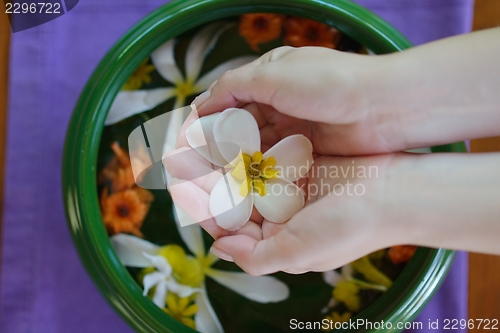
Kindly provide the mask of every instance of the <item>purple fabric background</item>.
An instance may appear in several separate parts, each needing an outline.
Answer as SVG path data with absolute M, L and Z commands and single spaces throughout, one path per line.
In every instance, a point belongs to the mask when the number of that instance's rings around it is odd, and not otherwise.
M 53 333 L 132 332 L 129 328 L 112 310 L 94 287 L 79 261 L 67 230 L 61 194 L 61 161 L 66 128 L 73 108 L 86 81 L 108 48 L 134 23 L 146 14 L 163 4 L 164 0 L 84 0 L 70 12 L 50 23 L 12 35 L 11 51 L 5 195 L 3 254 L 1 272 L 1 308 L 0 331 L 7 333 Z M 416 44 L 452 35 L 468 32 L 471 28 L 473 0 L 358 0 L 363 4 L 391 22 Z M 424 322 L 438 318 L 467 318 L 467 255 L 460 253 L 446 282 L 418 319 Z

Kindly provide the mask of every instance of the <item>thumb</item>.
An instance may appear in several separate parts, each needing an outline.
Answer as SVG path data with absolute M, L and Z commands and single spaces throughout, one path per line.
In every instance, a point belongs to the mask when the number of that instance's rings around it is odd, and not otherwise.
M 300 232 L 297 234 L 285 225 L 277 234 L 269 238 L 262 240 L 257 240 L 246 235 L 234 235 L 221 237 L 215 241 L 211 249 L 214 254 L 226 260 L 232 260 L 247 273 L 254 276 L 269 274 L 279 271 L 296 272 L 304 272 L 304 267 L 308 267 L 307 258 L 307 246 L 299 236 Z
M 193 102 L 200 117 L 224 110 L 228 108 L 235 107 L 254 102 L 258 103 L 271 105 L 272 99 L 276 91 L 280 86 L 280 72 L 275 70 L 269 64 L 278 60 L 294 49 L 290 47 L 282 47 L 273 50 L 265 54 L 258 59 L 251 63 L 230 71 L 225 72 L 213 86 L 213 87 L 194 100 Z

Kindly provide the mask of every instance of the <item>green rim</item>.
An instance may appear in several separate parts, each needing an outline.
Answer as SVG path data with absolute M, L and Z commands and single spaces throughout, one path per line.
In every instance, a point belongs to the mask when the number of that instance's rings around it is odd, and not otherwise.
M 68 223 L 75 245 L 87 271 L 105 298 L 127 323 L 138 332 L 195 332 L 168 316 L 148 299 L 142 296 L 142 291 L 125 268 L 121 265 L 112 248 L 102 222 L 96 185 L 96 166 L 98 150 L 106 116 L 116 94 L 141 61 L 165 41 L 204 23 L 249 12 L 274 12 L 306 17 L 332 25 L 377 53 L 389 53 L 407 48 L 412 45 L 393 27 L 366 9 L 346 0 L 232 0 L 229 5 L 228 0 L 178 0 L 157 9 L 134 26 L 113 46 L 100 63 L 86 85 L 75 108 L 67 133 L 63 162 L 63 193 Z M 389 291 L 381 297 L 358 317 L 374 321 L 379 320 L 401 322 L 412 320 L 429 299 L 443 280 L 453 260 L 454 252 L 440 249 L 420 249 Z M 466 151 L 463 143 L 438 147 L 432 151 Z

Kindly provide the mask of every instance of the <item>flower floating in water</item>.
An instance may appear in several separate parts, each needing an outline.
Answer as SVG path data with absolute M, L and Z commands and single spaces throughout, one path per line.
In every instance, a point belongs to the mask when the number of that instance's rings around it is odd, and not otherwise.
M 219 226 L 227 230 L 236 230 L 242 227 L 249 219 L 254 205 L 260 214 L 269 222 L 282 223 L 286 221 L 302 208 L 304 204 L 304 195 L 298 186 L 293 183 L 306 175 L 313 163 L 311 142 L 304 135 L 294 135 L 284 138 L 264 153 L 261 152 L 261 144 L 259 128 L 255 119 L 247 110 L 232 108 L 222 112 L 203 117 L 194 122 L 186 131 L 186 137 L 190 146 L 212 163 L 222 168 L 229 167 L 233 169 L 222 177 L 216 184 L 210 194 L 209 206 L 210 212 Z
M 232 59 L 219 65 L 204 75 L 200 76 L 204 59 L 215 45 L 220 35 L 229 28 L 231 24 L 214 23 L 206 26 L 195 35 L 190 42 L 186 52 L 185 65 L 185 76 L 176 64 L 174 51 L 175 47 L 175 39 L 171 39 L 162 45 L 151 54 L 151 60 L 158 73 L 167 81 L 173 84 L 173 86 L 146 90 L 120 91 L 117 95 L 109 111 L 105 124 L 110 125 L 136 114 L 150 110 L 171 98 L 175 97 L 174 110 L 185 106 L 187 97 L 197 94 L 209 88 L 210 84 L 218 79 L 224 72 L 239 67 L 256 59 L 254 56 L 245 56 Z
M 399 264 L 407 262 L 411 259 L 418 248 L 417 246 L 407 245 L 403 245 L 399 246 L 394 246 L 390 248 L 387 252 L 387 256 L 390 258 L 391 262 L 395 264 Z
M 332 327 L 332 326 L 335 327 L 334 324 L 337 323 L 342 323 L 347 322 L 351 319 L 352 315 L 352 313 L 348 311 L 344 312 L 342 315 L 337 312 L 338 311 L 334 311 L 330 314 L 332 315 L 326 315 L 325 318 L 326 319 L 329 321 L 329 326 Z M 329 331 L 329 329 L 328 329 L 324 331 Z
M 183 298 L 191 295 L 200 290 L 178 283 L 177 281 L 173 276 L 173 270 L 167 259 L 160 255 L 150 255 L 146 253 L 142 253 L 148 260 L 149 258 L 150 264 L 157 270 L 144 275 L 143 280 L 144 290 L 142 295 L 147 296 L 151 288 L 155 287 L 155 291 L 152 300 L 158 306 L 164 308 L 167 292 L 174 293 Z
M 109 234 L 126 233 L 130 233 L 142 237 L 140 229 L 145 218 L 149 210 L 150 204 L 154 199 L 151 193 L 144 189 L 136 187 L 108 195 L 108 188 L 104 189 L 101 195 L 101 205 L 103 222 Z
M 351 312 L 356 312 L 360 310 L 361 306 L 360 290 L 365 289 L 369 289 L 384 292 L 390 287 L 392 281 L 384 275 L 370 262 L 368 256 L 342 267 L 340 273 L 334 270 L 325 272 L 323 274 L 324 281 L 333 287 L 332 293 L 332 297 L 328 305 L 324 310 L 324 312 L 342 302 L 346 308 Z M 363 281 L 358 279 L 353 276 L 355 271 L 362 274 L 369 282 Z M 371 280 L 375 280 L 383 283 L 378 283 Z
M 98 184 L 102 185 L 109 184 L 112 192 L 120 191 L 126 189 L 133 187 L 135 185 L 135 181 L 133 173 L 130 159 L 127 153 L 121 148 L 117 142 L 112 142 L 111 147 L 115 156 L 110 161 L 100 172 Z
M 171 268 L 171 275 L 167 270 L 150 272 L 144 275 L 144 282 L 149 274 L 155 274 L 153 282 L 160 281 L 159 273 L 167 279 L 175 279 L 177 284 L 199 292 L 194 294 L 197 311 L 194 316 L 195 328 L 202 333 L 223 332 L 222 327 L 209 301 L 204 280 L 208 277 L 248 299 L 261 303 L 279 302 L 288 298 L 289 292 L 288 288 L 285 284 L 273 277 L 265 276 L 254 277 L 242 272 L 236 272 L 222 271 L 211 267 L 219 259 L 210 252 L 205 251 L 201 228 L 189 221 L 185 221 L 182 225 L 190 225 L 186 227 L 177 227 L 180 234 L 193 256 L 187 255 L 183 249 L 176 245 L 169 245 L 162 247 L 133 236 L 122 234 L 111 237 L 111 242 L 119 258 L 125 266 L 146 268 L 152 266 L 151 257 L 161 263 L 160 268 L 167 262 Z M 156 304 L 162 308 L 165 306 L 164 293 L 157 286 L 153 298 L 157 300 Z M 190 219 L 182 210 L 177 210 L 179 219 Z M 187 297 L 176 293 L 174 289 L 170 289 L 181 298 Z
M 318 46 L 330 48 L 335 48 L 341 37 L 340 32 L 336 29 L 327 25 L 309 19 L 296 17 L 291 17 L 286 20 L 285 25 L 286 37 L 285 35 L 284 44 L 296 47 L 309 46 Z
M 148 63 L 148 59 L 145 59 L 134 72 L 129 78 L 122 88 L 124 90 L 133 90 L 140 89 L 143 84 L 151 83 L 151 78 L 150 73 L 154 70 L 154 66 Z
M 258 45 L 259 44 L 265 43 L 277 38 L 281 35 L 282 26 L 285 16 L 283 15 L 268 13 L 254 13 L 252 14 L 245 14 L 241 16 L 239 27 L 239 32 L 242 37 L 244 37 L 247 42 L 255 52 L 260 52 Z
M 192 304 L 190 299 L 186 297 L 182 298 L 172 293 L 169 293 L 166 300 L 167 307 L 163 310 L 168 314 L 185 325 L 191 328 L 196 329 L 195 321 L 191 318 L 198 312 L 198 307 L 196 304 Z

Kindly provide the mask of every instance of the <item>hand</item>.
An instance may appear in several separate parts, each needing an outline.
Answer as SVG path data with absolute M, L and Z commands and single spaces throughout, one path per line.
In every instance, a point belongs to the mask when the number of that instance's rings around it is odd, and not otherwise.
M 345 53 L 324 48 L 308 47 L 296 49 L 289 47 L 282 47 L 269 52 L 252 63 L 224 74 L 213 87 L 193 101 L 200 117 L 232 107 L 243 107 L 250 110 L 262 127 L 262 135 L 272 144 L 287 136 L 294 134 L 303 134 L 312 141 L 316 153 L 323 155 L 356 155 L 391 152 L 406 149 L 404 138 L 398 130 L 396 114 L 387 113 L 384 107 L 378 107 L 370 101 L 379 100 L 377 89 L 387 65 L 385 58 Z
M 394 188 L 393 179 L 392 173 L 402 161 L 413 158 L 404 154 L 356 158 L 334 157 L 319 157 L 310 172 L 309 182 L 303 184 L 308 193 L 306 207 L 284 224 L 263 223 L 262 228 L 262 240 L 243 234 L 231 235 L 217 239 L 213 245 L 212 252 L 224 259 L 234 260 L 237 265 L 250 274 L 259 275 L 282 271 L 293 273 L 331 270 L 346 264 L 374 251 L 398 244 L 403 244 L 410 241 L 411 228 L 402 220 L 397 219 L 392 206 L 394 201 L 389 198 L 388 188 Z
M 247 272 L 253 275 L 267 274 L 281 270 L 292 273 L 301 273 L 307 271 L 323 271 L 336 268 L 376 250 L 409 241 L 403 237 L 409 230 L 401 222 L 391 218 L 386 212 L 392 212 L 390 206 L 393 200 L 388 199 L 386 179 L 393 179 L 390 175 L 398 161 L 411 158 L 404 154 L 354 158 L 338 157 L 318 157 L 309 173 L 309 178 L 303 179 L 299 184 L 306 194 L 306 207 L 284 224 L 277 224 L 266 221 L 255 210 L 248 224 L 236 232 L 229 232 L 217 226 L 208 209 L 208 200 L 211 189 L 221 176 L 216 173 L 187 182 L 177 181 L 170 187 L 172 197 L 177 204 L 195 219 L 204 221 L 200 225 L 216 239 L 212 251 L 224 260 L 234 261 Z M 181 148 L 174 152 L 186 154 L 180 159 L 171 159 L 176 163 L 166 163 L 167 169 L 174 177 L 188 179 L 195 173 L 211 166 L 193 150 Z M 188 121 L 197 117 L 193 114 Z

